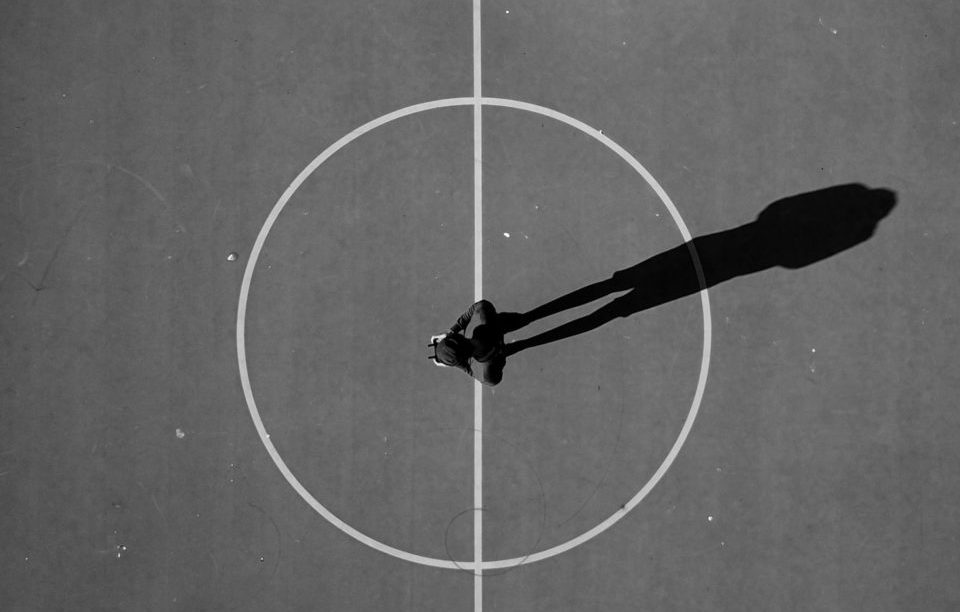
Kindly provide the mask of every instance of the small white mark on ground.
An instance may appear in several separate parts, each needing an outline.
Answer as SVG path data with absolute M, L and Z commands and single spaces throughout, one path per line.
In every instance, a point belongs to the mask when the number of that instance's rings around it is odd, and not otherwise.
M 186 434 L 185 433 L 182 429 L 178 428 L 176 430 L 176 436 L 179 440 L 184 438 Z
M 510 14 L 510 11 L 509 10 L 505 10 L 505 14 Z
M 505 238 L 510 238 L 510 233 L 508 232 L 504 232 L 503 234 Z
M 816 353 L 816 349 L 815 348 L 811 348 L 811 352 L 814 353 Z
M 238 257 L 238 255 L 236 252 L 232 252 L 227 255 L 227 261 L 236 261 Z
M 832 34 L 836 35 L 838 34 L 838 30 L 834 28 L 831 28 L 825 25 L 821 16 L 819 19 L 819 24 L 830 31 Z
M 708 522 L 712 522 L 714 517 L 711 515 L 707 517 Z

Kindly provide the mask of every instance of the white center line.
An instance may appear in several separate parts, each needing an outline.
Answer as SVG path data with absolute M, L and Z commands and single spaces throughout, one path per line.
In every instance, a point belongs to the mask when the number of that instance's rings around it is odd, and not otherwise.
M 482 273 L 482 140 L 481 63 L 481 0 L 473 0 L 473 51 L 474 133 L 474 293 L 475 302 L 482 299 L 483 278 Z M 483 429 L 482 388 L 480 382 L 475 380 L 474 387 L 474 519 L 474 612 L 482 612 L 483 591 L 482 582 L 483 543 L 482 538 L 483 519 L 482 514 L 483 495 L 482 472 L 483 463 L 482 442 Z

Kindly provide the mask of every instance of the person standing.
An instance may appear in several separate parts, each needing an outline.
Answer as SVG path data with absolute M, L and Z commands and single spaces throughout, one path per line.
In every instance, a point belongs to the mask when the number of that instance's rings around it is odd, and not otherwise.
M 480 300 L 469 307 L 457 320 L 447 333 L 432 336 L 430 345 L 435 351 L 430 357 L 436 365 L 442 367 L 455 367 L 465 372 L 485 385 L 494 386 L 501 382 L 506 359 L 506 353 L 504 341 L 504 329 L 501 325 L 498 314 L 493 304 L 486 300 Z M 469 337 L 465 334 L 472 323 L 472 332 Z

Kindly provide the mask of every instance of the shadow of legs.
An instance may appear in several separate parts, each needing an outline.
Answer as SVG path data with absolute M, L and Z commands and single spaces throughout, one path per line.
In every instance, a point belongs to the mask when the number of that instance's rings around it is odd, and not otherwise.
M 628 281 L 612 279 L 597 282 L 564 295 L 524 313 L 508 312 L 499 313 L 498 320 L 504 334 L 516 331 L 535 321 L 566 310 L 572 309 L 599 299 L 616 292 L 632 289 L 633 285 Z
M 510 356 L 529 348 L 557 341 L 588 332 L 598 328 L 620 316 L 623 311 L 621 305 L 614 301 L 589 314 L 529 338 L 506 344 L 506 356 Z

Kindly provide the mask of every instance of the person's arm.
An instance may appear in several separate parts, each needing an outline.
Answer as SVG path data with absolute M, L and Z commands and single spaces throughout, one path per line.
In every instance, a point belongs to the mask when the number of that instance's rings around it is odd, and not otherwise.
M 458 333 L 462 334 L 468 325 L 470 321 L 483 301 L 478 301 L 472 305 L 460 316 L 456 322 L 449 330 L 453 333 Z

